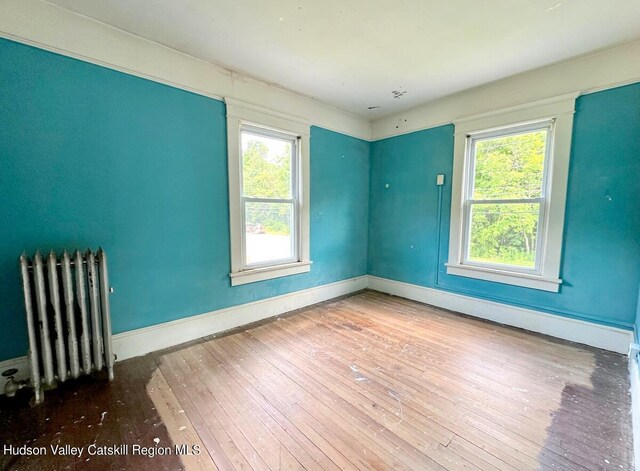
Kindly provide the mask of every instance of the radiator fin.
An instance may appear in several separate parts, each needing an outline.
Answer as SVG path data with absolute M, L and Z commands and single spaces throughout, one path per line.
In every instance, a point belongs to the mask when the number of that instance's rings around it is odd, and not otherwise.
M 65 310 L 65 317 L 67 328 L 67 345 L 69 349 L 70 369 L 70 373 L 73 378 L 78 378 L 80 374 L 80 368 L 79 363 L 80 357 L 79 352 L 75 318 L 76 314 L 74 305 L 73 282 L 71 271 L 71 264 L 68 252 L 65 250 L 63 253 L 61 263 Z

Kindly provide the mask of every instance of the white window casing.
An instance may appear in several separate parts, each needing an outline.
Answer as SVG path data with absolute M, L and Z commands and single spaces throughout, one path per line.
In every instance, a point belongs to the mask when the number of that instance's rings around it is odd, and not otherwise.
M 575 102 L 578 92 L 457 120 L 455 124 L 454 161 L 452 180 L 452 199 L 450 225 L 449 257 L 446 265 L 448 274 L 554 292 L 558 292 L 561 285 L 560 270 L 565 208 Z M 471 150 L 476 139 L 536 129 L 548 129 L 543 188 L 540 213 L 541 217 L 537 237 L 536 265 L 534 269 L 519 269 L 513 266 L 467 262 L 466 251 L 468 244 L 469 230 L 466 225 L 465 211 L 469 210 L 471 174 L 474 157 Z
M 231 248 L 231 271 L 229 275 L 233 286 L 307 272 L 311 267 L 310 252 L 310 125 L 305 119 L 288 115 L 269 109 L 226 97 L 229 189 L 230 236 Z M 295 247 L 293 259 L 252 266 L 245 266 L 245 234 L 243 200 L 251 199 L 242 196 L 242 161 L 241 132 L 243 128 L 277 136 L 288 137 L 294 140 L 295 153 L 291 168 L 294 185 L 291 201 L 295 205 L 294 216 L 293 243 Z

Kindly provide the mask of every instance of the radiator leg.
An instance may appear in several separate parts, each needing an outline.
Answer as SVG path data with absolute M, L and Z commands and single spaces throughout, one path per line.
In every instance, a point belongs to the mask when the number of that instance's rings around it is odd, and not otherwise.
M 110 294 L 109 285 L 107 261 L 107 256 L 103 249 L 99 247 L 97 255 L 100 273 L 100 293 L 102 317 L 103 335 L 104 354 L 110 382 L 114 379 L 114 373 L 113 368 L 114 360 L 114 356 L 112 348 L 112 337 L 110 313 L 110 302 L 109 298 Z
M 40 367 L 38 357 L 38 348 L 36 338 L 36 329 L 31 292 L 31 285 L 28 267 L 29 263 L 27 256 L 23 253 L 20 258 L 20 268 L 22 280 L 26 314 L 29 343 L 29 349 L 28 356 L 30 372 L 30 377 L 31 385 L 34 389 L 35 393 L 35 403 L 40 404 L 43 399 L 41 388 L 41 378 Z
M 42 404 L 44 400 L 44 392 L 41 384 L 36 387 L 34 385 L 34 396 L 32 400 L 32 405 L 34 406 Z

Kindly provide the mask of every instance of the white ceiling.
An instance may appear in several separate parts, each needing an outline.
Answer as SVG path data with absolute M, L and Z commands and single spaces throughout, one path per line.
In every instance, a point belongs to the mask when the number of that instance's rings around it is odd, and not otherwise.
M 371 119 L 379 118 L 446 95 L 566 59 L 640 38 L 640 0 L 252 0 L 48 0 L 55 4 L 188 54 L 285 88 Z

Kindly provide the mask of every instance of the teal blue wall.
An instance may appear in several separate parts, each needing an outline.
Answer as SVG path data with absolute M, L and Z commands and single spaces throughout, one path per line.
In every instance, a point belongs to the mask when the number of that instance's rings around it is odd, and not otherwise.
M 378 276 L 631 329 L 639 314 L 640 258 L 640 83 L 578 98 L 569 182 L 560 293 L 551 293 L 447 275 L 444 269 L 448 248 L 454 127 L 449 125 L 370 143 L 313 126 L 311 148 L 311 253 L 314 263 L 310 273 L 236 287 L 229 286 L 229 243 L 225 111 L 222 102 L 5 40 L 0 40 L 0 245 L 0 360 L 25 354 L 26 337 L 17 263 L 19 253 L 70 247 L 105 247 L 110 257 L 111 282 L 117 288 L 112 297 L 114 332 L 121 332 L 370 273 Z M 446 185 L 438 190 L 434 176 L 445 173 Z
M 634 334 L 636 343 L 640 342 L 639 341 L 640 331 L 640 289 L 639 287 L 638 299 L 634 327 Z
M 449 125 L 373 142 L 371 152 L 370 228 L 369 249 L 370 254 L 368 270 L 369 274 L 423 286 L 434 286 L 438 252 L 438 189 L 435 183 L 437 174 L 446 174 L 443 192 L 443 213 L 448 217 L 451 194 L 449 181 L 451 177 L 454 127 Z M 442 226 L 442 247 L 446 247 L 445 240 L 448 236 L 448 227 Z
M 580 97 L 577 101 L 567 198 L 561 277 L 564 281 L 560 293 L 552 293 L 461 277 L 447 275 L 444 265 L 448 254 L 448 244 L 454 128 L 449 125 L 374 142 L 371 151 L 371 170 L 369 274 L 415 284 L 536 309 L 565 316 L 631 329 L 635 321 L 640 271 L 640 83 Z M 438 220 L 438 190 L 434 182 L 438 173 L 444 173 L 448 179 L 442 191 L 442 218 Z M 438 226 L 442 233 L 437 250 Z
M 5 40 L 0 42 L 0 279 L 0 360 L 26 354 L 26 333 L 16 257 L 23 251 L 103 246 L 109 255 L 111 283 L 117 288 L 112 296 L 113 329 L 120 332 L 366 274 L 369 182 L 369 143 L 313 126 L 311 140 L 311 255 L 314 262 L 310 273 L 236 287 L 229 286 L 229 238 L 225 108 L 222 102 Z

